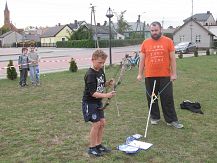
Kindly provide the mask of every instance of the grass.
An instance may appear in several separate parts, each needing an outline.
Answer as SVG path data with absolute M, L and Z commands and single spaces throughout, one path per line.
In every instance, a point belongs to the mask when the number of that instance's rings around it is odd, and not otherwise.
M 99 158 L 94 158 L 90 157 L 85 153 L 88 146 L 88 134 L 91 124 L 83 121 L 81 110 L 81 100 L 83 89 L 83 77 L 86 70 L 80 70 L 76 73 L 64 72 L 47 74 L 41 76 L 42 85 L 39 87 L 34 87 L 30 86 L 22 89 L 18 87 L 18 81 L 0 80 L 0 92 L 1 96 L 0 105 L 0 162 L 36 162 L 40 163 L 55 162 L 147 162 L 158 163 L 173 162 L 171 163 L 183 162 L 192 163 L 217 162 L 217 141 L 216 132 L 217 98 L 216 94 L 217 86 L 216 82 L 217 78 L 216 74 L 217 70 L 217 59 L 215 55 L 178 59 L 177 60 L 178 80 L 174 82 L 174 97 L 176 110 L 180 121 L 184 124 L 185 128 L 180 130 L 175 129 L 166 125 L 162 117 L 160 124 L 156 126 L 149 126 L 147 138 L 141 140 L 147 142 L 152 143 L 153 147 L 146 151 L 141 151 L 137 154 L 132 156 L 128 155 L 116 150 L 117 146 L 124 143 L 125 139 L 129 136 L 138 133 L 143 135 L 147 119 L 148 109 L 144 89 L 144 83 L 136 81 L 138 68 L 126 72 L 123 82 L 118 86 L 117 100 L 121 116 L 117 117 L 117 111 L 115 105 L 115 100 L 111 100 L 110 109 L 106 110 L 107 125 L 105 129 L 104 144 L 112 148 L 112 154 Z M 186 99 L 200 102 L 205 115 L 196 114 L 186 110 L 181 110 L 179 104 Z M 117 70 L 117 66 L 114 69 L 106 69 L 107 79 L 113 76 Z

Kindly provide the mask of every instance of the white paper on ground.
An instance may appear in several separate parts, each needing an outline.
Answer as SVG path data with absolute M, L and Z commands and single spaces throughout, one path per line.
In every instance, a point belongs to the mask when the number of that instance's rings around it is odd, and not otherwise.
M 140 134 L 135 134 L 131 136 L 134 137 L 136 139 L 138 139 L 142 137 L 142 135 Z
M 118 148 L 120 151 L 123 151 L 127 153 L 136 153 L 139 149 L 139 148 L 127 145 L 119 145 Z
M 139 148 L 145 150 L 151 147 L 153 144 L 140 141 L 136 140 L 134 140 L 132 141 L 127 145 Z

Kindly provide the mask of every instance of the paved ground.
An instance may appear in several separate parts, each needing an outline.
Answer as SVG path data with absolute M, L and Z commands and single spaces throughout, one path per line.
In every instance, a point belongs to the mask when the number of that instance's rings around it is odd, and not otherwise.
M 88 67 L 92 64 L 91 63 L 90 59 L 92 54 L 95 49 L 91 48 L 54 48 L 50 47 L 52 48 L 38 48 L 38 52 L 41 59 L 40 62 L 40 72 L 42 73 L 46 73 L 58 71 L 68 70 L 69 68 L 69 62 L 73 56 L 74 60 L 75 59 L 79 69 Z M 17 62 L 18 56 L 21 52 L 21 48 L 0 48 L 0 79 L 6 78 L 6 68 L 9 60 L 13 60 L 15 66 L 17 70 L 18 68 Z M 127 54 L 132 54 L 133 51 L 138 51 L 139 49 L 139 45 L 135 45 L 137 46 L 118 47 L 112 48 L 112 63 L 119 63 L 123 57 Z M 109 53 L 109 49 L 107 48 L 102 48 L 108 55 Z M 189 57 L 193 56 L 193 54 L 184 54 L 184 57 Z M 205 52 L 200 52 L 199 55 L 205 55 Z M 110 57 L 109 59 L 108 57 L 106 64 L 109 64 Z
M 50 72 L 61 71 L 69 69 L 69 62 L 73 56 L 74 60 L 75 59 L 79 69 L 89 67 L 91 63 L 90 59 L 92 54 L 95 49 L 91 48 L 38 48 L 38 52 L 41 59 L 40 62 L 40 69 L 41 73 L 46 73 Z M 15 66 L 17 70 L 18 67 L 17 62 L 18 56 L 21 52 L 21 48 L 0 48 L 0 78 L 6 78 L 6 68 L 9 60 L 13 60 Z M 136 46 L 120 47 L 112 48 L 112 63 L 119 63 L 126 53 L 130 54 L 134 51 L 138 51 L 140 46 Z M 103 48 L 104 51 L 108 54 L 109 54 L 109 49 L 107 48 Z M 109 64 L 109 59 L 108 57 L 106 64 Z

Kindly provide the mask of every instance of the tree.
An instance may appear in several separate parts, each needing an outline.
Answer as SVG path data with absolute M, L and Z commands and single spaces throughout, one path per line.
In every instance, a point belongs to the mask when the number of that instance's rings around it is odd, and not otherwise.
M 4 27 L 0 28 L 0 35 L 4 34 L 5 33 L 10 31 L 10 29 L 3 26 Z
M 7 70 L 7 78 L 11 80 L 15 80 L 17 77 L 17 73 L 15 68 L 13 64 L 13 61 L 11 60 L 9 60 L 9 62 Z
M 88 29 L 84 26 L 83 26 L 78 29 L 78 30 L 71 33 L 70 32 L 70 37 L 69 35 L 68 40 L 88 40 L 92 39 L 92 34 L 91 30 Z
M 122 34 L 126 31 L 130 29 L 131 26 L 128 24 L 126 20 L 124 20 L 124 15 L 127 10 L 123 11 L 119 14 L 121 15 L 117 15 L 117 20 L 118 18 L 117 25 L 117 32 L 121 34 Z

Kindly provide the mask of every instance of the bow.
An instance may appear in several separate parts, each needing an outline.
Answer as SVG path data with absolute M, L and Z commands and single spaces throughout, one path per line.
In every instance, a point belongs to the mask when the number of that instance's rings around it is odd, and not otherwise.
M 124 76 L 124 72 L 126 71 L 127 65 L 127 60 L 125 56 L 122 60 L 120 67 L 120 72 L 117 80 L 113 86 L 112 89 L 114 91 L 116 91 L 117 87 L 120 85 L 122 80 Z M 103 110 L 106 109 L 107 106 L 109 106 L 111 98 L 108 98 L 102 108 L 99 109 Z M 116 101 L 116 105 L 118 112 L 118 117 L 119 115 L 119 110 L 117 104 L 117 103 Z M 115 99 L 117 102 L 116 97 L 115 95 Z

